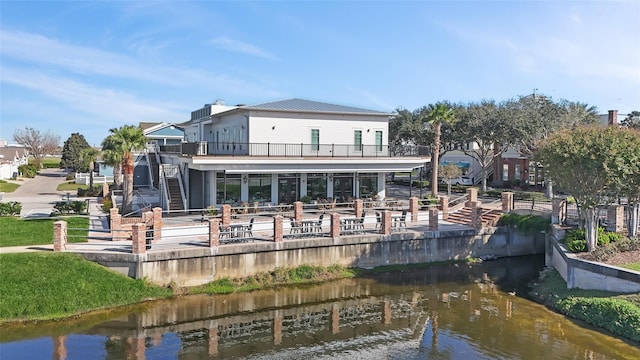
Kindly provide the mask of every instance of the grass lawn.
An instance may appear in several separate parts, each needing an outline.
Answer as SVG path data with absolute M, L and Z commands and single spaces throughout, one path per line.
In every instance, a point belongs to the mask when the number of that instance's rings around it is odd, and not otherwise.
M 24 246 L 50 244 L 53 242 L 53 223 L 59 219 L 22 219 L 14 217 L 0 217 L 0 247 L 17 246 Z M 85 242 L 88 231 L 89 221 L 88 217 L 68 217 L 63 219 L 67 222 L 68 229 L 87 229 L 85 230 L 68 230 L 68 242 Z
M 44 157 L 42 160 L 42 166 L 45 168 L 59 168 L 60 163 L 61 161 L 61 157 Z M 35 163 L 35 160 L 32 156 L 29 160 L 29 164 L 31 164 Z
M 640 271 L 640 262 L 636 262 L 638 263 L 633 263 L 629 264 L 621 265 L 621 267 L 629 269 L 636 271 Z
M 4 180 L 0 180 L 0 192 L 12 192 L 16 190 L 20 185 L 18 184 L 8 182 Z
M 10 320 L 27 320 L 60 318 L 87 311 L 141 302 L 147 299 L 168 297 L 173 295 L 171 290 L 147 284 L 142 280 L 135 280 L 109 270 L 95 263 L 89 262 L 74 254 L 56 253 L 12 253 L 0 255 L 0 269 L 3 279 L 0 283 L 0 293 L 2 297 L 0 304 L 0 322 Z
M 63 191 L 76 192 L 80 188 L 87 190 L 89 187 L 88 185 L 76 184 L 74 180 L 69 182 L 65 182 L 61 183 L 57 186 L 57 190 L 59 191 Z

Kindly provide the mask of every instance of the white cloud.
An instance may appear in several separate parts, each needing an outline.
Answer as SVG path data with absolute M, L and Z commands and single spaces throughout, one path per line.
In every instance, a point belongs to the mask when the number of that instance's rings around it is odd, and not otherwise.
M 276 59 L 276 57 L 270 53 L 258 47 L 251 44 L 232 39 L 225 36 L 221 36 L 209 41 L 214 45 L 225 50 L 236 52 L 267 59 L 272 60 Z

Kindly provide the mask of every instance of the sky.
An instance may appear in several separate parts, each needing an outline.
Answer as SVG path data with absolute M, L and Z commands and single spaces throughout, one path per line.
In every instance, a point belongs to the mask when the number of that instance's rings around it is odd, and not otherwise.
M 147 122 L 181 123 L 189 120 L 191 112 L 219 99 L 228 105 L 261 103 L 296 98 L 390 112 L 402 107 L 411 110 L 440 101 L 463 103 L 494 100 L 498 102 L 534 93 L 594 105 L 602 115 L 613 108 L 623 114 L 640 109 L 640 1 L 222 1 L 0 1 L 0 138 L 12 143 L 15 130 L 29 127 L 59 135 L 62 144 L 73 133 L 82 133 L 91 146 L 99 146 L 111 128 Z

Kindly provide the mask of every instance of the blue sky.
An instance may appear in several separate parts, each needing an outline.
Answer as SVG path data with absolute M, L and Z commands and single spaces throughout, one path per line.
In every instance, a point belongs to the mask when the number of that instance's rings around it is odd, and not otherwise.
M 232 104 L 256 104 L 293 97 L 390 112 L 399 107 L 413 109 L 442 100 L 465 103 L 485 99 L 500 101 L 537 91 L 552 98 L 583 102 L 598 108 L 600 114 L 614 108 L 625 114 L 640 107 L 640 1 L 416 1 L 412 2 L 360 1 L 236 1 L 169 2 L 115 1 L 0 1 L 0 138 L 12 141 L 14 131 L 28 126 L 60 135 L 62 144 L 74 131 L 83 134 L 91 145 L 99 145 L 111 127 L 144 122 L 185 122 L 191 111 L 220 98 Z

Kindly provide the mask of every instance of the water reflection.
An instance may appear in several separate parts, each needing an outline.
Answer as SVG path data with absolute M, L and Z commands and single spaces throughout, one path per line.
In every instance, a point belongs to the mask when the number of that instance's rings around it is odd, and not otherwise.
M 636 346 L 580 326 L 520 296 L 526 291 L 524 286 L 541 267 L 541 259 L 528 257 L 502 260 L 473 266 L 463 265 L 433 268 L 338 281 L 321 285 L 220 296 L 189 296 L 121 309 L 116 313 L 90 315 L 78 320 L 34 325 L 6 326 L 2 329 L 1 358 L 66 359 L 182 359 L 231 358 L 268 359 L 336 358 L 373 359 L 383 358 L 400 359 L 613 359 L 640 359 L 640 351 Z

